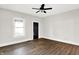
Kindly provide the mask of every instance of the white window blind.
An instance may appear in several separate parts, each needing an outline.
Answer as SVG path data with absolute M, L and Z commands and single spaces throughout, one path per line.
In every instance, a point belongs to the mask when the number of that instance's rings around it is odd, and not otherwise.
M 15 36 L 24 36 L 24 19 L 16 18 L 14 21 L 15 32 Z

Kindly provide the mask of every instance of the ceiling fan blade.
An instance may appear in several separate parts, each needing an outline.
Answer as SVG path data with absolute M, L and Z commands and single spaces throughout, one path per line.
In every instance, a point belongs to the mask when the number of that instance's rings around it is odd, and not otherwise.
M 40 12 L 41 11 L 37 11 L 36 13 Z
M 46 13 L 46 11 L 43 12 Z
M 51 10 L 53 8 L 44 8 L 44 10 Z
M 38 8 L 33 8 L 31 9 L 40 10 L 39 8 Z

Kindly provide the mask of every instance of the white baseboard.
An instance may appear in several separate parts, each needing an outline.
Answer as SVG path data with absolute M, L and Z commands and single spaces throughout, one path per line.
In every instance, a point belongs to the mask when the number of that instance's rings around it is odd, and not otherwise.
M 0 47 L 11 45 L 24 42 L 26 41 L 33 40 L 31 39 L 23 39 L 23 40 L 11 42 L 4 43 L 0 44 Z M 58 41 L 70 44 L 77 45 L 79 46 L 79 43 L 71 42 L 73 41 L 68 41 L 60 39 L 57 39 L 49 37 L 42 36 L 42 38 L 46 38 L 52 40 Z
M 4 43 L 0 44 L 0 47 L 11 45 L 24 42 L 26 41 L 33 40 L 31 39 L 23 39 L 23 40 L 11 42 Z
M 47 38 L 48 39 L 57 41 L 66 43 L 75 45 L 79 46 L 79 43 L 74 42 L 65 40 L 59 39 L 48 37 L 43 36 L 43 38 Z

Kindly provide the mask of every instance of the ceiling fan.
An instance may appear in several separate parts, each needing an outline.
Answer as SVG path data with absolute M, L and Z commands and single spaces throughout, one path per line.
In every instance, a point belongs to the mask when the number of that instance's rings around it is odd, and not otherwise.
M 31 8 L 37 10 L 39 10 L 35 13 L 41 12 L 46 13 L 46 10 L 52 10 L 52 8 L 44 8 L 45 6 L 45 4 L 42 4 L 40 8 Z

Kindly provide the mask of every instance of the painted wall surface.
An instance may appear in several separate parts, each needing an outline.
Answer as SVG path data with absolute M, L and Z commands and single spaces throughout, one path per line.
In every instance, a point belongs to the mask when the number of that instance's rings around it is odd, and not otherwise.
M 39 22 L 39 37 L 42 37 L 49 38 L 49 39 L 61 41 L 74 44 L 79 45 L 79 9 L 74 10 L 58 14 L 54 15 L 44 18 L 37 18 L 37 17 L 22 13 L 8 10 L 4 9 L 0 9 L 0 44 L 5 44 L 5 43 L 7 44 L 11 42 L 15 42 L 25 40 L 25 41 L 30 40 L 34 39 L 33 38 L 33 22 Z M 25 36 L 23 37 L 14 37 L 14 28 L 13 19 L 16 17 L 21 18 L 21 17 L 25 19 Z
M 74 44 L 79 45 L 79 9 L 75 9 L 77 10 L 74 10 L 66 12 L 60 14 L 54 15 L 44 18 L 45 19 L 42 21 L 44 29 L 43 27 L 43 36 L 47 38 L 49 38 L 53 40 L 56 40 L 65 42 Z
M 33 22 L 39 22 L 39 36 L 41 31 L 40 30 L 40 19 L 36 17 L 29 15 L 17 12 L 4 9 L 0 9 L 0 44 L 7 43 L 20 41 L 24 40 L 28 41 L 26 40 L 32 40 L 33 36 Z M 13 19 L 17 17 L 18 18 L 22 18 L 26 20 L 24 20 L 25 22 L 24 26 L 25 24 L 25 36 L 23 37 L 14 37 L 14 26 Z

